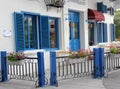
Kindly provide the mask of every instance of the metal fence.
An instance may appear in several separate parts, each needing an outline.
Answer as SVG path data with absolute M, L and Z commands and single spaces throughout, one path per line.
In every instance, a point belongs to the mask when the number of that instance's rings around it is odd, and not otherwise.
M 71 78 L 75 78 L 85 76 L 91 75 L 93 73 L 94 67 L 94 61 L 88 58 L 88 57 L 85 59 L 83 60 L 79 59 L 78 58 L 76 62 L 69 62 L 69 60 L 74 61 L 74 59 L 68 59 L 68 57 L 66 56 L 62 56 L 64 57 L 56 57 L 56 59 L 57 65 L 56 63 L 57 67 L 57 78 L 58 80 Z
M 109 72 L 116 70 L 120 68 L 120 56 L 116 54 L 115 55 L 108 52 L 109 53 L 105 53 L 104 60 L 105 58 L 105 69 L 108 73 Z
M 13 63 L 13 64 L 9 62 L 8 63 L 8 78 L 10 79 L 14 79 L 25 80 L 34 81 L 38 79 L 38 62 L 37 58 L 27 58 L 21 61 L 23 62 L 20 64 Z

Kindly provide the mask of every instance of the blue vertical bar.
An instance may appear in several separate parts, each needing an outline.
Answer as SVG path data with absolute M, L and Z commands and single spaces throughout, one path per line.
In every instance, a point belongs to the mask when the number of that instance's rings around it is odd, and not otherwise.
M 99 61 L 99 49 L 97 48 L 95 48 L 93 49 L 94 53 L 94 78 L 100 78 L 100 69 L 99 64 L 100 66 Z
M 43 52 L 39 52 L 37 53 L 38 59 L 38 75 L 39 87 L 44 87 L 45 85 L 45 75 L 44 62 L 44 53 Z
M 7 62 L 6 55 L 6 51 L 2 51 L 1 54 L 1 65 L 2 77 L 2 82 L 4 82 L 8 81 L 8 71 Z
M 99 51 L 100 55 L 99 57 L 101 58 L 99 58 L 100 66 L 100 77 L 104 77 L 105 72 L 104 65 L 104 48 L 99 48 L 100 53 Z
M 56 52 L 50 52 L 50 85 L 53 86 L 58 86 L 57 80 L 56 67 Z

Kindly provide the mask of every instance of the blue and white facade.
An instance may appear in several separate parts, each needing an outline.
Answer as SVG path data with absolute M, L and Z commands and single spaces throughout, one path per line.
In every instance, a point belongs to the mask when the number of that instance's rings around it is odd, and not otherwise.
M 9 0 L 3 0 L 0 4 L 0 9 L 1 7 L 0 14 L 1 12 L 0 21 L 0 42 L 1 40 L 0 46 L 0 50 L 5 50 L 9 52 L 14 51 L 20 51 L 33 53 L 41 50 L 47 52 L 54 50 L 58 51 L 61 50 L 70 50 L 76 51 L 82 48 L 88 49 L 90 47 L 88 46 L 96 45 L 99 43 L 107 42 L 111 42 L 115 40 L 115 33 L 113 21 L 114 15 L 112 15 L 107 11 L 103 12 L 103 13 L 105 20 L 103 21 L 96 21 L 95 19 L 91 20 L 88 19 L 88 9 L 98 10 L 97 7 L 97 3 L 102 1 L 103 5 L 107 8 L 103 10 L 107 10 L 108 7 L 112 6 L 113 3 L 109 2 L 109 0 L 66 0 L 63 8 L 59 9 L 52 7 L 48 10 L 47 9 L 44 0 L 13 0 L 7 1 Z M 89 43 L 91 40 L 94 44 L 90 45 Z M 90 28 L 88 27 L 91 26 Z

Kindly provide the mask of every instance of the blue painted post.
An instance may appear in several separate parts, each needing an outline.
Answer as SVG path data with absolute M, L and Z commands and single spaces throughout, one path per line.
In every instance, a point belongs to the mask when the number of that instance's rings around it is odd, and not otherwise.
M 43 52 L 39 52 L 37 53 L 38 59 L 38 83 L 39 87 L 44 87 L 45 85 L 45 75 L 44 62 L 44 53 Z
M 104 77 L 105 72 L 104 65 L 104 48 L 99 48 L 100 53 L 99 51 L 100 55 L 99 61 L 100 63 L 100 74 L 101 72 L 100 77 Z
M 2 82 L 4 82 L 8 81 L 8 69 L 6 56 L 6 51 L 2 51 L 1 54 L 1 65 L 2 77 Z
M 50 85 L 53 86 L 58 86 L 57 78 L 56 69 L 56 52 L 50 52 Z
M 100 66 L 99 61 L 99 49 L 97 48 L 95 48 L 93 49 L 94 53 L 94 78 L 100 78 L 100 67 L 99 64 Z

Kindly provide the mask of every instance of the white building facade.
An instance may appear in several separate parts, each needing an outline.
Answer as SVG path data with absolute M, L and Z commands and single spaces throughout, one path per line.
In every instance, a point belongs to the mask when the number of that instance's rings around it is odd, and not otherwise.
M 109 0 L 98 0 L 100 1 L 92 0 L 66 0 L 63 8 L 50 7 L 47 8 L 45 3 L 44 0 L 13 0 L 7 1 L 9 0 L 3 0 L 0 4 L 0 14 L 1 12 L 0 21 L 0 42 L 1 40 L 0 46 L 0 50 L 4 50 L 9 52 L 14 51 L 25 51 L 30 52 L 42 50 L 46 51 L 57 50 L 71 50 L 76 51 L 82 48 L 87 49 L 89 48 L 89 46 L 97 45 L 98 43 L 111 42 L 115 40 L 114 27 L 113 21 L 114 15 L 109 13 L 108 8 L 113 5 L 112 4 Z M 101 2 L 104 7 L 105 13 L 98 11 L 97 5 L 98 1 L 100 4 Z M 92 19 L 90 17 L 90 20 L 88 14 L 89 10 L 88 9 L 92 10 L 92 12 L 95 15 L 91 15 Z M 101 13 L 103 17 L 99 18 L 99 12 Z M 98 18 L 97 16 L 96 11 L 98 12 Z

